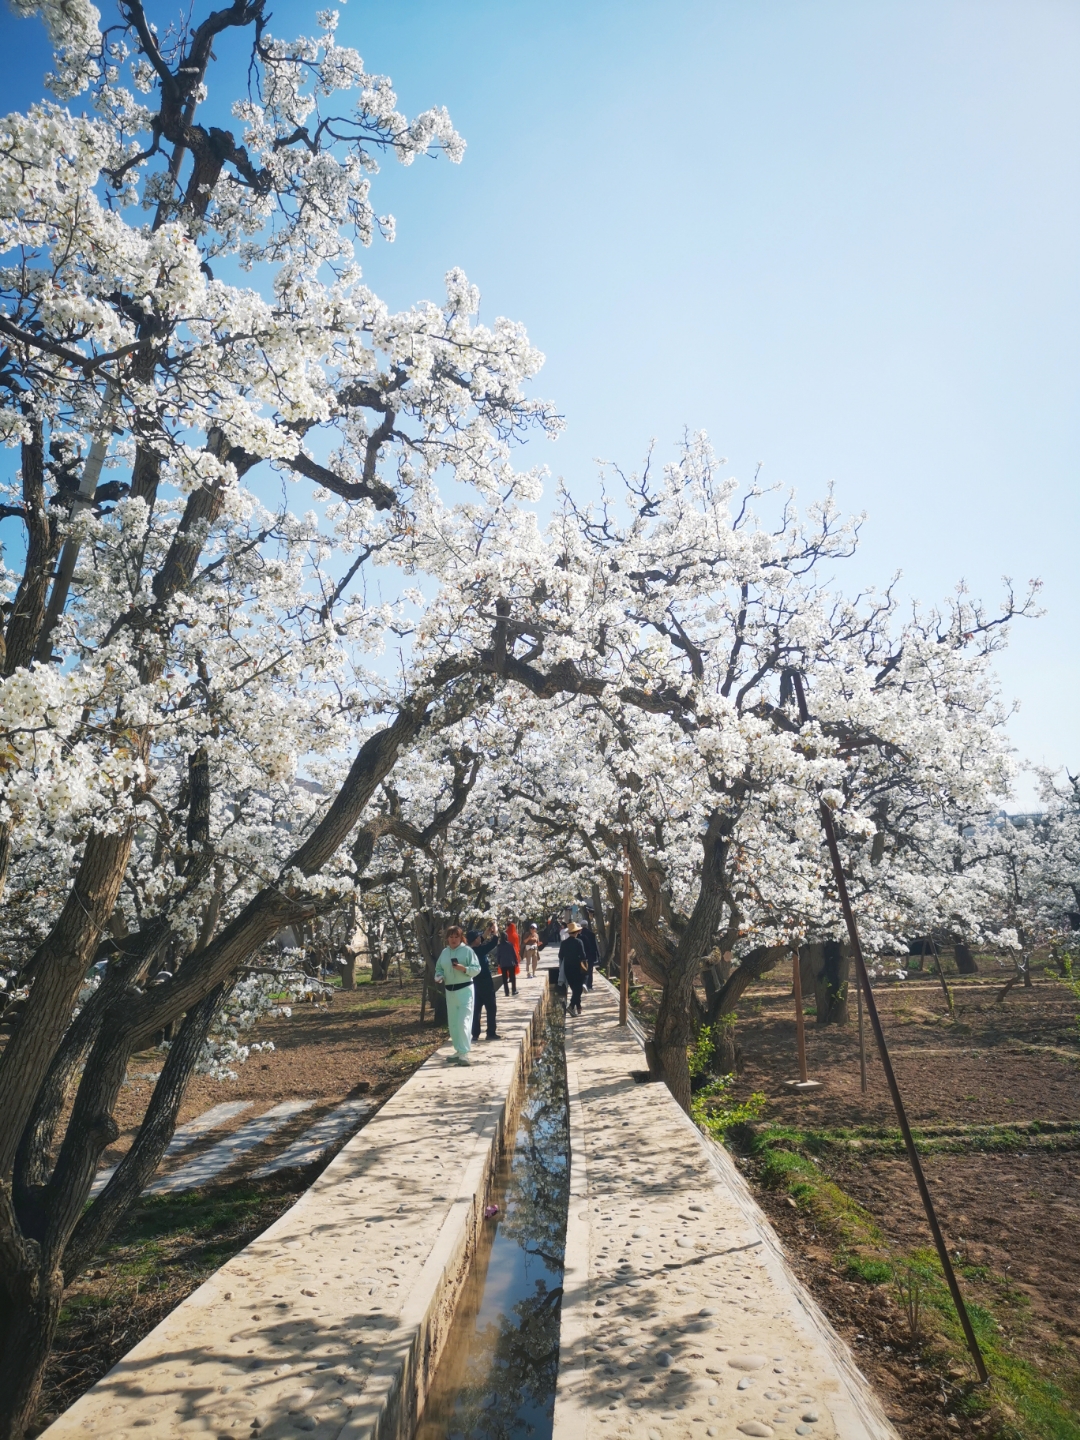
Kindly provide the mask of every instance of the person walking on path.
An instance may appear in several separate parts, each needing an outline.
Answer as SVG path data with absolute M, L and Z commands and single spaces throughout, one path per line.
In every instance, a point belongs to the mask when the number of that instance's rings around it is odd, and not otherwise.
M 560 964 L 570 995 L 566 1013 L 580 1016 L 582 991 L 588 974 L 588 962 L 585 949 L 580 938 L 580 926 L 572 920 L 567 927 L 567 937 L 560 945 L 559 954 Z
M 590 992 L 593 988 L 593 971 L 599 959 L 598 945 L 591 923 L 591 919 L 587 918 L 579 936 L 586 955 L 588 969 L 585 986 Z
M 499 1040 L 496 1025 L 496 990 L 489 964 L 489 955 L 498 943 L 497 935 L 492 935 L 482 940 L 478 931 L 470 931 L 467 937 L 467 942 L 473 950 L 480 967 L 480 972 L 473 979 L 474 1000 L 471 1035 L 474 1042 L 479 1039 L 481 1027 L 481 1011 L 486 1012 L 487 1024 L 487 1040 Z
M 518 959 L 517 954 L 511 941 L 504 930 L 500 937 L 496 951 L 496 962 L 502 978 L 504 994 L 517 994 L 516 980 L 518 965 Z
M 528 926 L 523 944 L 523 957 L 525 961 L 527 978 L 533 978 L 537 973 L 541 943 L 537 926 L 534 922 Z
M 520 973 L 521 949 L 521 943 L 519 933 L 516 926 L 512 920 L 506 924 L 506 934 L 508 938 L 513 946 L 517 960 L 517 973 Z
M 470 1064 L 471 1032 L 474 995 L 472 981 L 481 968 L 473 950 L 464 941 L 464 933 L 459 925 L 448 927 L 445 946 L 435 964 L 435 982 L 443 984 L 446 995 L 448 1026 L 455 1053 L 448 1062 L 466 1065 Z

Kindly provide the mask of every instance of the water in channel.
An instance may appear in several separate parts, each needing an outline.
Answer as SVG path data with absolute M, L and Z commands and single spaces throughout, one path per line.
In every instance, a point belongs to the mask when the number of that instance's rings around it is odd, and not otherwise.
M 488 1220 L 416 1433 L 419 1440 L 550 1440 L 557 1373 L 569 1172 L 569 1140 L 562 1009 L 556 1002 L 546 1012 L 513 1141 L 503 1150 L 490 1201 L 499 1207 L 497 1216 Z

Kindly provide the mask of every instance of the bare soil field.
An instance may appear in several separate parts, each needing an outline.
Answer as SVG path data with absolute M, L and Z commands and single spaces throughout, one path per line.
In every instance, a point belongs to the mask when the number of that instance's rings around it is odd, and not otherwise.
M 1076 999 L 1066 986 L 1037 970 L 1031 988 L 1016 987 L 998 1001 L 1008 970 L 982 956 L 982 974 L 969 979 L 948 975 L 954 998 L 953 1014 L 934 974 L 874 988 L 887 1040 L 941 1223 L 993 1377 L 989 1389 L 977 1385 L 942 1278 L 870 1029 L 866 1026 L 868 1090 L 861 1094 L 854 995 L 847 1027 L 820 1027 L 807 1015 L 808 1071 L 823 1088 L 797 1095 L 782 1084 L 797 1075 L 795 1022 L 790 985 L 775 984 L 748 992 L 739 1008 L 738 1037 L 744 1060 L 733 1098 L 766 1097 L 756 1123 L 732 1132 L 730 1141 L 800 1273 L 874 1382 L 901 1436 L 922 1440 L 961 1433 L 997 1437 L 1080 1438 L 1080 1041 Z M 913 1337 L 900 1289 L 914 1277 L 921 1306 L 919 1333 Z
M 201 1282 L 288 1208 L 340 1147 L 340 1142 L 314 1165 L 254 1180 L 252 1173 L 271 1153 L 265 1144 L 247 1153 L 214 1183 L 183 1193 L 144 1197 L 96 1261 L 68 1291 L 36 1428 L 42 1429 L 93 1384 Z M 420 1021 L 420 982 L 394 979 L 377 984 L 361 983 L 355 992 L 337 992 L 331 1004 L 296 1006 L 290 1018 L 261 1021 L 243 1041 L 274 1041 L 275 1051 L 252 1055 L 233 1082 L 196 1077 L 190 1085 L 178 1120 L 182 1123 L 225 1101 L 251 1101 L 249 1109 L 184 1152 L 173 1164 L 184 1163 L 240 1125 L 283 1100 L 306 1099 L 317 1102 L 273 1136 L 272 1152 L 279 1151 L 341 1100 L 360 1094 L 371 1101 L 373 1114 L 445 1039 L 445 1032 Z M 130 1144 L 148 1102 L 161 1061 L 160 1051 L 134 1056 L 115 1114 L 122 1133 L 101 1163 L 114 1164 Z

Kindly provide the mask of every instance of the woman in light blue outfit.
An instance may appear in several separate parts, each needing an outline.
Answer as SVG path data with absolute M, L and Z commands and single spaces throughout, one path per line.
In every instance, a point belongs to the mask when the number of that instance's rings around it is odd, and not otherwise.
M 480 973 L 481 966 L 474 952 L 464 941 L 464 936 L 460 927 L 452 926 L 446 932 L 447 945 L 440 954 L 435 965 L 435 979 L 445 987 L 449 1030 L 455 1053 L 449 1063 L 470 1064 L 472 1014 L 474 999 L 473 977 Z

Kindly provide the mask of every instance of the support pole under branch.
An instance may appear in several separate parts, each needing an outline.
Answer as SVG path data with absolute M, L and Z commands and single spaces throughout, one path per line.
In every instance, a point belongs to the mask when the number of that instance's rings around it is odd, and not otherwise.
M 805 1026 L 801 980 L 801 966 L 799 950 L 795 949 L 792 953 L 793 961 L 793 993 L 795 1002 L 799 1080 L 805 1086 L 808 1082 L 805 1040 Z
M 916 1181 L 941 1265 L 980 1381 L 988 1382 L 989 1374 L 955 1275 L 914 1141 L 891 1061 L 864 960 L 859 935 L 846 884 L 831 810 L 822 799 L 820 807 L 823 828 L 831 859 L 840 902 L 854 954 L 860 989 L 863 995 L 910 1164 Z M 802 721 L 808 721 L 809 717 L 802 677 L 796 670 L 791 672 Z
M 629 852 L 628 848 L 625 857 L 622 898 L 620 948 L 620 976 L 619 1025 L 625 1027 L 628 1023 L 628 1002 L 630 977 L 629 954 L 629 923 L 631 874 Z

